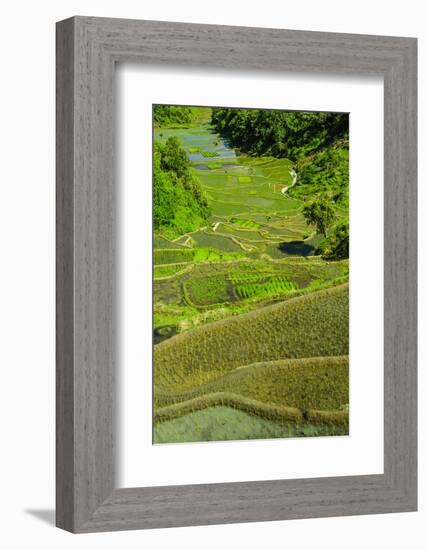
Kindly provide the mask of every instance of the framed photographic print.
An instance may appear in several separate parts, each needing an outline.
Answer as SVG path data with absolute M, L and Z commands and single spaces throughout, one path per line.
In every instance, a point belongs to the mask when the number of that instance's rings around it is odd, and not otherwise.
M 57 526 L 73 532 L 85 532 L 358 514 L 411 511 L 416 509 L 416 40 L 411 38 L 353 35 L 174 23 L 75 17 L 57 24 Z

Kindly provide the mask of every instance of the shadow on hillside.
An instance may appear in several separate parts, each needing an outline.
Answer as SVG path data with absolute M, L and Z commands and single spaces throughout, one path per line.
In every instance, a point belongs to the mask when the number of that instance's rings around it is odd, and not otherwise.
M 314 246 L 303 241 L 293 241 L 291 242 L 285 242 L 278 245 L 278 249 L 285 254 L 290 255 L 306 256 L 313 255 L 315 250 Z

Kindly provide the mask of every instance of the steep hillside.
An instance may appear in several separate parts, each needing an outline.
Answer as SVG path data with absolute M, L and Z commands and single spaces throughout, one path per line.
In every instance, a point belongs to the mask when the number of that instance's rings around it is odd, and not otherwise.
M 348 355 L 348 283 L 335 287 L 295 298 L 242 315 L 206 325 L 189 332 L 178 335 L 156 346 L 154 353 L 154 380 L 159 389 L 178 391 L 185 391 L 203 383 L 209 382 L 238 367 L 254 363 L 289 358 L 329 356 Z

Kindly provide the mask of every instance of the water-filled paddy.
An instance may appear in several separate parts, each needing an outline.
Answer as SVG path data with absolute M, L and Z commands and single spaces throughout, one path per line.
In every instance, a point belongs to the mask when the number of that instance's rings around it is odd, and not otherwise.
M 224 262 L 236 264 L 235 271 L 239 272 L 239 266 L 243 260 L 270 262 L 295 257 L 313 255 L 317 244 L 301 213 L 303 203 L 281 192 L 293 182 L 293 165 L 289 160 L 270 157 L 255 157 L 244 155 L 231 147 L 206 125 L 192 128 L 156 129 L 154 138 L 164 143 L 170 136 L 177 137 L 191 164 L 190 171 L 200 180 L 211 209 L 211 216 L 206 227 L 177 237 L 172 241 L 156 235 L 154 244 L 155 250 L 156 282 L 155 297 L 161 307 L 206 307 L 210 304 L 227 303 L 234 304 L 266 295 L 275 295 L 274 289 L 285 295 L 290 289 L 281 277 L 290 277 L 289 266 L 279 266 L 278 279 L 255 283 L 260 286 L 231 289 L 226 272 L 218 280 L 216 272 Z M 290 279 L 298 289 L 308 285 L 313 278 L 306 272 Z M 170 326 L 170 317 L 155 310 L 155 326 L 160 327 Z M 162 329 L 165 334 L 155 334 L 156 343 L 175 334 Z M 201 280 L 197 266 L 206 265 L 208 270 Z M 272 273 L 272 265 L 267 263 L 267 270 Z M 198 287 L 191 283 L 194 278 L 198 281 Z
M 216 134 L 212 133 L 208 125 L 194 128 L 174 129 L 155 129 L 155 138 L 162 142 L 171 136 L 177 137 L 192 164 L 192 169 L 205 188 L 212 207 L 213 215 L 229 216 L 235 213 L 245 212 L 258 213 L 269 211 L 276 212 L 286 215 L 301 211 L 301 202 L 284 196 L 280 191 L 286 186 L 292 183 L 291 169 L 293 164 L 287 159 L 274 159 L 270 157 L 257 158 L 241 155 Z

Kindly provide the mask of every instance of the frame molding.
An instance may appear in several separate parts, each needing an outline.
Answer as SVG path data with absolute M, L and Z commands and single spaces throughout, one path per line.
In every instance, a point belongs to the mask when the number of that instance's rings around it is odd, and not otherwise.
M 57 23 L 57 342 L 56 392 L 57 398 L 56 492 L 57 526 L 72 532 L 85 532 L 292 519 L 313 517 L 415 511 L 417 507 L 417 316 L 417 234 L 416 172 L 417 168 L 417 41 L 409 38 L 83 17 L 75 17 Z M 211 67 L 257 71 L 308 71 L 382 75 L 384 79 L 384 217 L 385 223 L 384 310 L 384 474 L 378 475 L 121 489 L 114 488 L 115 426 L 114 416 L 115 314 L 115 218 L 113 96 L 115 62 L 193 66 L 207 65 L 207 58 Z

